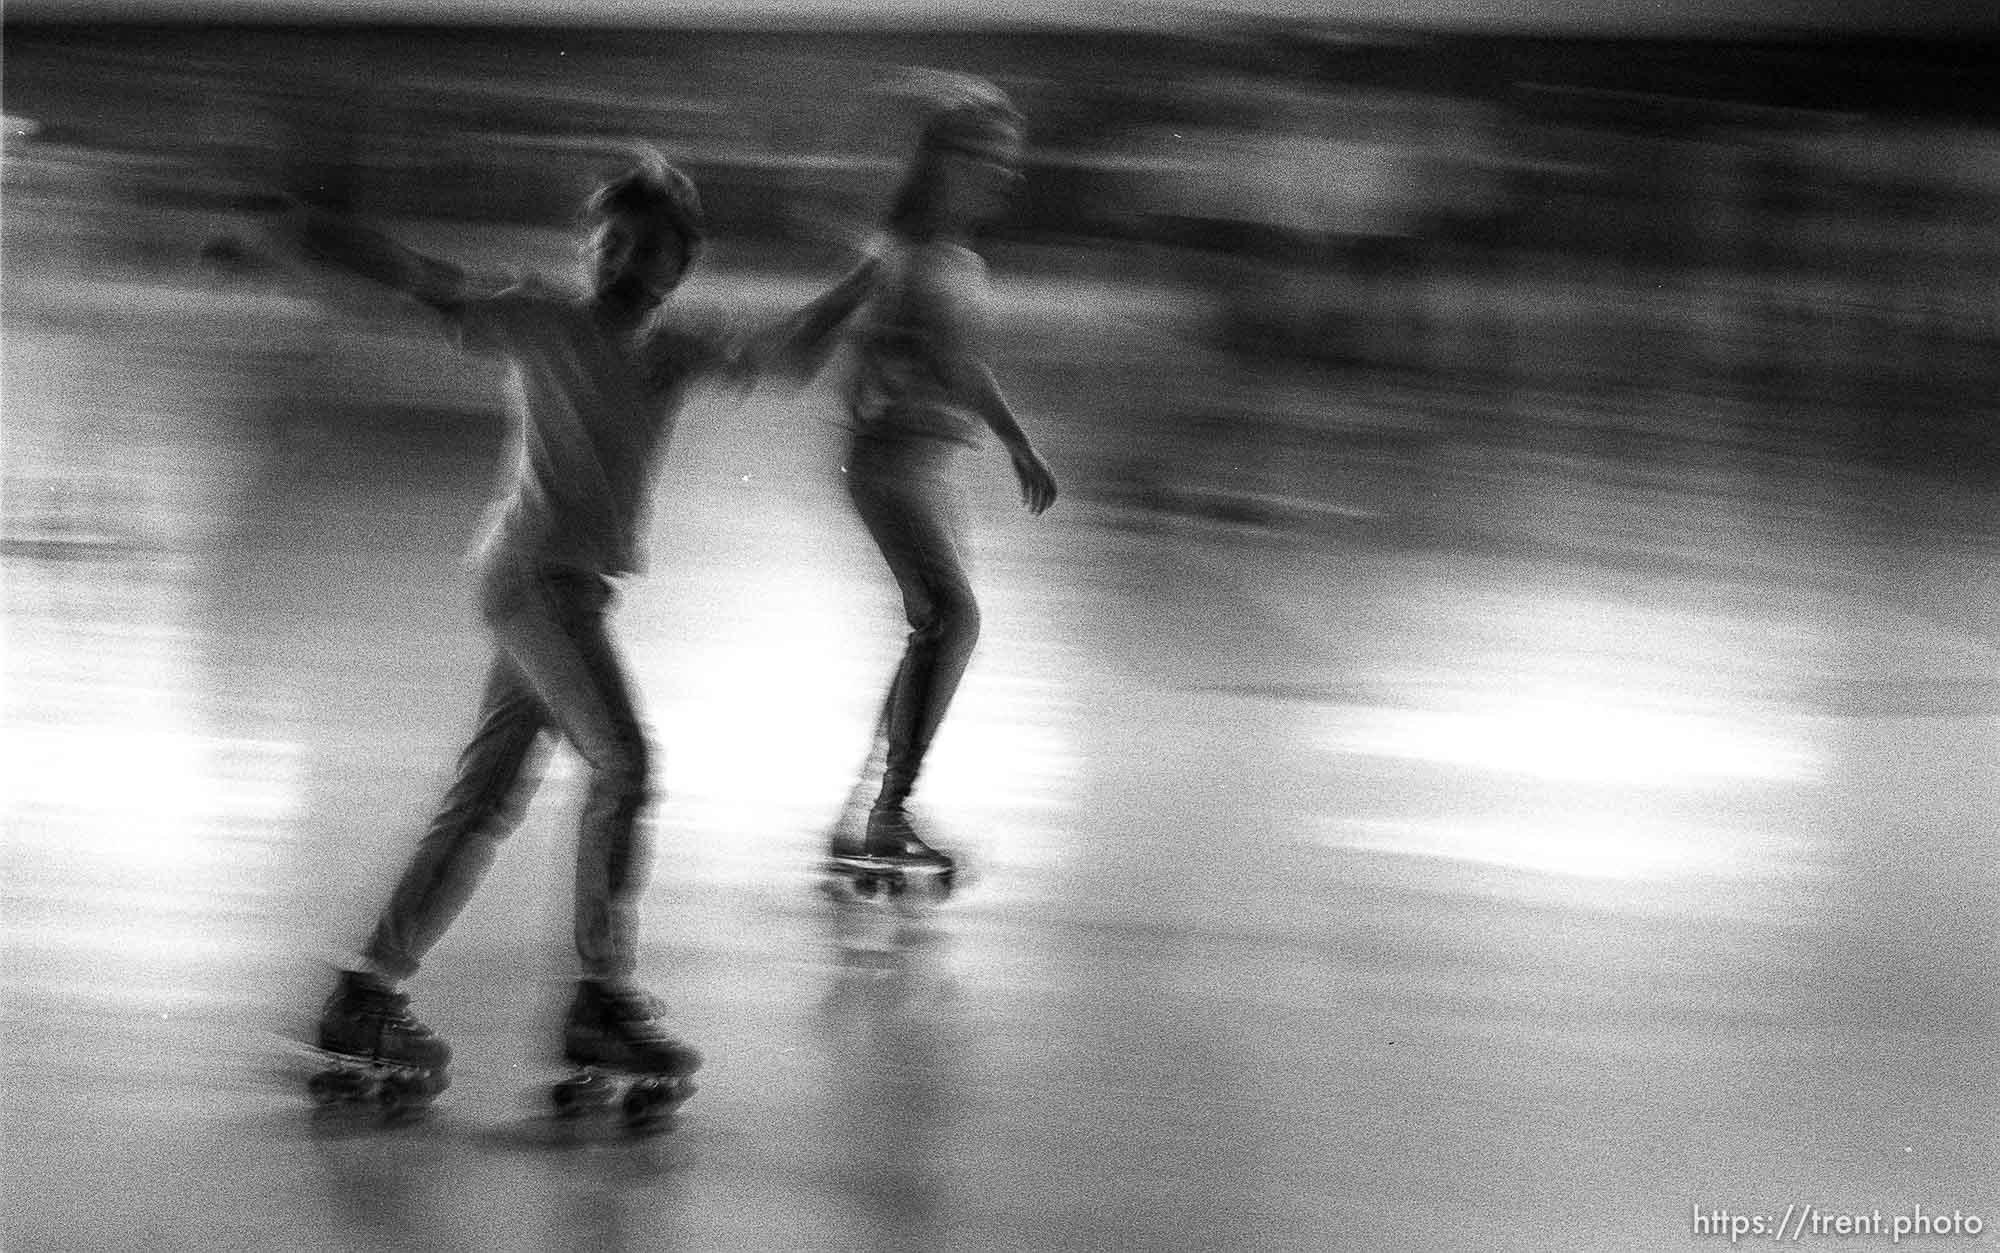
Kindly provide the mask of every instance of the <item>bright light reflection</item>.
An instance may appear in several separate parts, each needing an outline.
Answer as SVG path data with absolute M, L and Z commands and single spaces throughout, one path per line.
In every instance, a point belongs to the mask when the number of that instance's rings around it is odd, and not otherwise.
M 1323 735 L 1323 746 L 1332 752 L 1426 761 L 1567 782 L 1654 785 L 1725 779 L 1799 782 L 1815 778 L 1820 766 L 1815 752 L 1772 727 L 1760 727 L 1741 719 L 1648 708 L 1625 697 L 1573 695 L 1494 700 L 1482 707 L 1441 710 L 1351 707 L 1335 711 L 1332 725 Z
M 1331 824 L 1325 842 L 1347 848 L 1471 863 L 1533 873 L 1597 881 L 1656 881 L 1713 876 L 1737 876 L 1756 872 L 1767 853 L 1743 833 L 1653 825 L 1619 814 L 1557 816 L 1546 820 L 1504 820 L 1480 822 L 1352 820 Z
M 651 626 L 666 641 L 686 625 L 703 633 L 700 670 L 678 668 L 685 645 L 661 643 L 656 663 L 662 676 L 643 696 L 664 758 L 665 815 L 709 834 L 706 857 L 746 865 L 771 856 L 776 832 L 827 828 L 839 817 L 868 751 L 883 692 L 895 668 L 904 628 L 879 591 L 857 596 L 855 572 L 835 562 L 804 568 L 775 554 L 748 566 L 693 623 Z M 916 804 L 924 815 L 978 824 L 978 815 L 1044 813 L 1063 808 L 1078 776 L 1064 693 L 1053 680 L 1008 665 L 1006 642 L 988 638 L 961 688 L 925 769 Z M 869 580 L 880 581 L 872 552 L 855 559 Z M 1019 826 L 1009 824 L 1010 846 L 1019 852 Z
M 105 730 L 22 729 L 0 733 L 0 744 L 15 770 L 9 802 L 21 819 L 38 812 L 61 816 L 64 825 L 86 824 L 91 838 L 71 843 L 69 856 L 85 857 L 135 873 L 187 865 L 191 856 L 202 854 L 209 823 L 226 818 L 271 825 L 292 817 L 297 807 L 295 745 L 277 742 L 216 740 L 170 729 Z M 248 754 L 264 760 L 265 769 L 254 779 L 219 779 L 216 758 Z

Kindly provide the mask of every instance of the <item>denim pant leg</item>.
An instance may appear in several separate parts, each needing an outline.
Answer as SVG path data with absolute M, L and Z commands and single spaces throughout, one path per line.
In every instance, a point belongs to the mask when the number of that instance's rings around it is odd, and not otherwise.
M 416 972 L 423 958 L 463 908 L 492 861 L 499 843 L 518 823 L 532 789 L 521 784 L 546 724 L 539 702 L 504 653 L 489 665 L 475 734 L 459 758 L 455 780 L 399 880 L 362 954 L 391 977 L 406 978 Z
M 580 823 L 575 876 L 575 942 L 584 977 L 596 980 L 628 977 L 636 967 L 637 902 L 648 867 L 640 815 L 650 796 L 650 755 L 629 680 L 608 633 L 606 619 L 611 587 L 602 576 L 578 571 L 526 568 L 504 575 L 489 585 L 487 619 L 502 650 L 533 692 L 550 723 L 570 742 L 589 768 L 589 781 Z
M 858 441 L 848 479 L 850 497 L 899 585 L 911 631 L 884 706 L 883 723 L 887 748 L 880 804 L 894 806 L 906 800 L 973 655 L 980 629 L 980 612 L 966 571 L 965 546 L 955 479 L 939 459 L 950 454 L 927 448 L 870 448 Z

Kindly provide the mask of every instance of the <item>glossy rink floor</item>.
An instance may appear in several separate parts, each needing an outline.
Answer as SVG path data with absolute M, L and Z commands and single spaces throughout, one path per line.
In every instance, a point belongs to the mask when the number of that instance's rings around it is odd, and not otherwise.
M 1703 526 L 1733 531 L 1734 563 L 1701 566 L 1655 550 L 1609 562 L 1527 546 L 1506 557 L 1118 516 L 1079 495 L 1039 522 L 1015 512 L 997 453 L 974 492 L 987 635 L 923 795 L 978 872 L 960 900 L 915 915 L 836 905 L 807 871 L 846 794 L 898 636 L 888 589 L 828 474 L 825 441 L 764 400 L 728 425 L 691 413 L 661 495 L 653 573 L 628 591 L 618 617 L 665 762 L 644 973 L 710 1060 L 676 1130 L 643 1141 L 543 1117 L 556 1015 L 567 994 L 566 868 L 578 778 L 561 752 L 482 893 L 412 987 L 418 1008 L 456 1047 L 455 1082 L 427 1122 L 397 1129 L 312 1112 L 281 1033 L 308 1018 L 435 799 L 468 724 L 483 656 L 456 566 L 487 464 L 433 434 L 295 429 L 273 444 L 200 423 L 158 435 L 104 491 L 119 507 L 76 507 L 57 477 L 15 479 L 7 555 L 4 1242 L 7 1249 L 1669 1249 L 1727 1242 L 1715 1215 L 1957 1220 L 1922 1247 L 1978 1247 L 2000 1220 L 1996 956 L 1994 559 L 1978 533 L 1821 524 L 1779 545 L 1753 521 L 1767 499 L 1745 485 L 1703 502 Z

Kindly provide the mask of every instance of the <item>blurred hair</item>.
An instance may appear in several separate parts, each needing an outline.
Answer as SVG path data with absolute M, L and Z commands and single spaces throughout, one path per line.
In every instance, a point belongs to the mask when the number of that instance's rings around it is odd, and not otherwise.
M 698 192 L 692 180 L 671 164 L 655 149 L 645 145 L 631 145 L 631 165 L 596 189 L 584 204 L 587 216 L 598 223 L 616 216 L 672 228 L 681 236 L 691 256 L 706 237 L 706 223 Z
M 988 81 L 956 75 L 942 87 L 929 92 L 932 107 L 920 135 L 913 157 L 887 216 L 886 226 L 892 233 L 912 241 L 934 238 L 941 228 L 943 186 L 941 174 L 945 161 L 952 157 L 992 158 L 1011 153 L 1023 135 L 1025 119 L 1002 91 Z

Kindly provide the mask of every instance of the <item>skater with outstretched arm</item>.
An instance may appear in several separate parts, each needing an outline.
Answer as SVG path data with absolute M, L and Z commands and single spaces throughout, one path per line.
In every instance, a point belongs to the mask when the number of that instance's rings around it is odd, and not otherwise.
M 487 290 L 454 264 L 420 255 L 350 220 L 292 205 L 285 217 L 294 250 L 407 294 L 438 312 L 462 347 L 509 363 L 514 465 L 473 556 L 478 608 L 494 647 L 476 725 L 453 782 L 355 961 L 341 976 L 318 1021 L 318 1045 L 330 1052 L 442 1075 L 451 1051 L 411 1012 L 400 988 L 460 911 L 526 804 L 523 770 L 546 731 L 566 739 L 589 767 L 576 856 L 574 941 L 581 975 L 562 1033 L 565 1057 L 575 1065 L 679 1078 L 699 1066 L 698 1053 L 665 1033 L 652 1000 L 635 984 L 636 906 L 648 869 L 640 817 L 652 791 L 653 766 L 630 680 L 607 628 L 615 579 L 637 571 L 650 481 L 688 387 L 705 376 L 744 374 L 766 364 L 810 369 L 827 337 L 874 281 L 871 261 L 790 319 L 741 344 L 683 323 L 666 306 L 701 250 L 706 227 L 695 186 L 656 153 L 642 149 L 631 168 L 598 189 L 586 204 L 587 291 L 570 292 L 536 279 Z
M 948 890 L 954 865 L 951 855 L 924 840 L 906 809 L 927 754 L 972 657 L 981 615 L 966 569 L 967 548 L 957 462 L 989 430 L 1008 453 L 1027 509 L 1039 516 L 1057 497 L 1055 478 L 1026 435 L 984 360 L 987 269 L 970 244 L 975 227 L 1001 211 L 1018 180 L 1024 121 L 1004 95 L 988 83 L 961 80 L 928 118 L 886 224 L 879 283 L 855 321 L 856 363 L 850 391 L 851 431 L 846 480 L 850 499 L 897 582 L 910 630 L 878 723 L 876 754 L 882 774 L 859 839 L 844 823 L 833 835 L 830 868 L 870 884 L 872 870 L 924 869 L 937 873 Z

